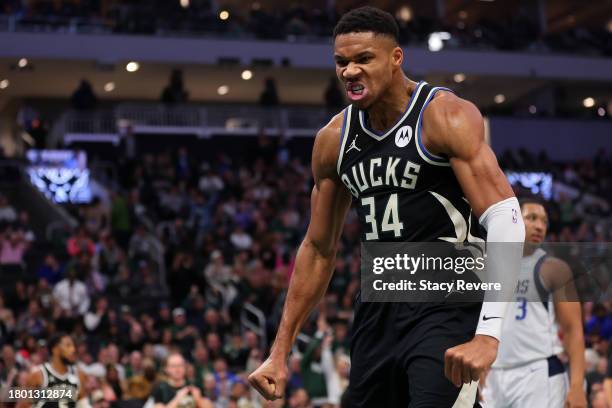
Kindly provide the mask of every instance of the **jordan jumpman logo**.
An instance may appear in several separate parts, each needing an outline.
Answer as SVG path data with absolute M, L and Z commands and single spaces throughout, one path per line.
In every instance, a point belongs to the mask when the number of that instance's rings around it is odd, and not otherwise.
M 358 135 L 356 135 L 349 147 L 346 151 L 345 153 L 347 153 L 353 149 L 358 150 L 356 151 L 361 151 L 361 150 L 358 146 L 357 148 L 356 142 Z

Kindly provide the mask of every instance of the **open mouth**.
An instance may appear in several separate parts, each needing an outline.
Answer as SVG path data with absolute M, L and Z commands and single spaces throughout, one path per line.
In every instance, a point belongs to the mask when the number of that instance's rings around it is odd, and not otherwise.
M 365 88 L 363 85 L 359 84 L 353 84 L 355 85 L 351 85 L 350 90 L 353 93 L 359 95 L 361 95 L 365 89 Z
M 366 88 L 363 84 L 357 83 L 347 83 L 346 89 L 347 89 L 348 98 L 355 101 L 356 100 L 362 99 L 367 93 L 367 89 Z

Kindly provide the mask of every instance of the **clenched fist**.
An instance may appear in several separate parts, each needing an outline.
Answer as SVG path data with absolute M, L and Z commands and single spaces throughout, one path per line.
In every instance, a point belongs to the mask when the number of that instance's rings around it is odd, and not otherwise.
M 286 385 L 288 378 L 288 368 L 285 359 L 277 358 L 270 356 L 267 360 L 263 362 L 261 366 L 251 374 L 248 378 L 249 383 L 267 400 L 273 400 L 282 398 L 284 394 Z
M 457 387 L 461 387 L 463 383 L 468 384 L 472 381 L 478 381 L 482 374 L 491 367 L 497 356 L 498 340 L 490 336 L 476 335 L 471 341 L 454 347 L 447 350 L 445 354 L 445 376 Z

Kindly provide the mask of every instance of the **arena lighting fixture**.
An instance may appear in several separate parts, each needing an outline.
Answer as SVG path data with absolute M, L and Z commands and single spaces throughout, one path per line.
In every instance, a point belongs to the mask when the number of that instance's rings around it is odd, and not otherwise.
M 230 17 L 230 13 L 226 10 L 222 10 L 219 14 L 219 19 L 224 21 L 228 19 Z
M 504 103 L 506 99 L 505 95 L 501 94 L 497 94 L 494 98 L 495 103 L 500 104 Z
M 537 112 L 537 107 L 535 105 L 531 105 L 530 107 L 529 105 L 529 113 L 534 114 L 538 113 Z
M 109 82 L 104 85 L 104 91 L 107 92 L 112 92 L 115 88 L 115 83 L 113 82 Z
M 463 83 L 466 79 L 466 75 L 462 73 L 456 73 L 453 78 L 456 83 Z
M 250 80 L 253 76 L 253 74 L 251 70 L 244 70 L 241 74 L 241 78 L 244 80 Z
M 20 58 L 18 62 L 18 67 L 21 68 L 25 68 L 28 64 L 28 60 L 25 58 Z
M 229 90 L 229 87 L 226 85 L 221 85 L 223 86 L 219 86 L 217 90 L 217 93 L 222 96 L 228 94 Z
M 4 79 L 0 81 L 0 89 L 5 89 L 10 85 L 10 81 L 8 79 Z
M 591 97 L 588 97 L 583 100 L 583 106 L 586 108 L 591 108 L 595 106 L 595 99 Z
M 190 4 L 190 0 L 179 0 L 180 2 L 180 6 L 183 8 L 188 8 Z
M 126 64 L 126 71 L 133 73 L 134 72 L 138 71 L 140 67 L 139 63 L 134 61 L 131 61 Z
M 436 52 L 441 51 L 444 47 L 444 41 L 452 39 L 450 33 L 446 32 L 434 32 L 429 35 L 428 43 L 428 47 L 431 52 Z
M 605 117 L 606 115 L 606 111 L 603 107 L 599 107 L 597 112 L 600 117 Z
M 413 14 L 413 13 L 410 7 L 406 6 L 403 6 L 397 11 L 396 16 L 399 20 L 406 23 L 412 20 Z

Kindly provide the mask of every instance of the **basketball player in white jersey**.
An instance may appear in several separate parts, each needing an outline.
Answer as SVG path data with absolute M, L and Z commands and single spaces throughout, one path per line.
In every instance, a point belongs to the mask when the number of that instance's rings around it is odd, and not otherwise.
M 575 301 L 562 301 L 566 299 L 576 300 L 575 291 L 567 285 L 572 279 L 572 273 L 568 265 L 561 260 L 548 255 L 539 245 L 545 240 L 548 222 L 547 212 L 541 203 L 534 199 L 525 199 L 520 202 L 526 233 L 525 243 L 520 275 L 515 293 L 517 303 L 508 307 L 504 321 L 497 358 L 486 378 L 483 392 L 484 408 L 570 408 L 587 407 L 584 389 L 584 342 L 580 303 Z M 569 380 L 564 366 L 557 356 L 564 350 L 569 358 Z M 562 330 L 563 346 L 559 340 L 558 328 Z
M 58 400 L 50 399 L 35 401 L 33 404 L 25 400 L 19 401 L 17 408 L 75 408 L 83 406 L 86 397 L 84 385 L 87 381 L 84 373 L 77 369 L 75 364 L 77 359 L 75 343 L 71 336 L 65 333 L 57 333 L 49 340 L 48 345 L 51 356 L 50 361 L 34 368 L 28 377 L 27 384 L 28 388 L 39 390 L 45 395 L 55 389 L 64 390 L 63 398 Z

